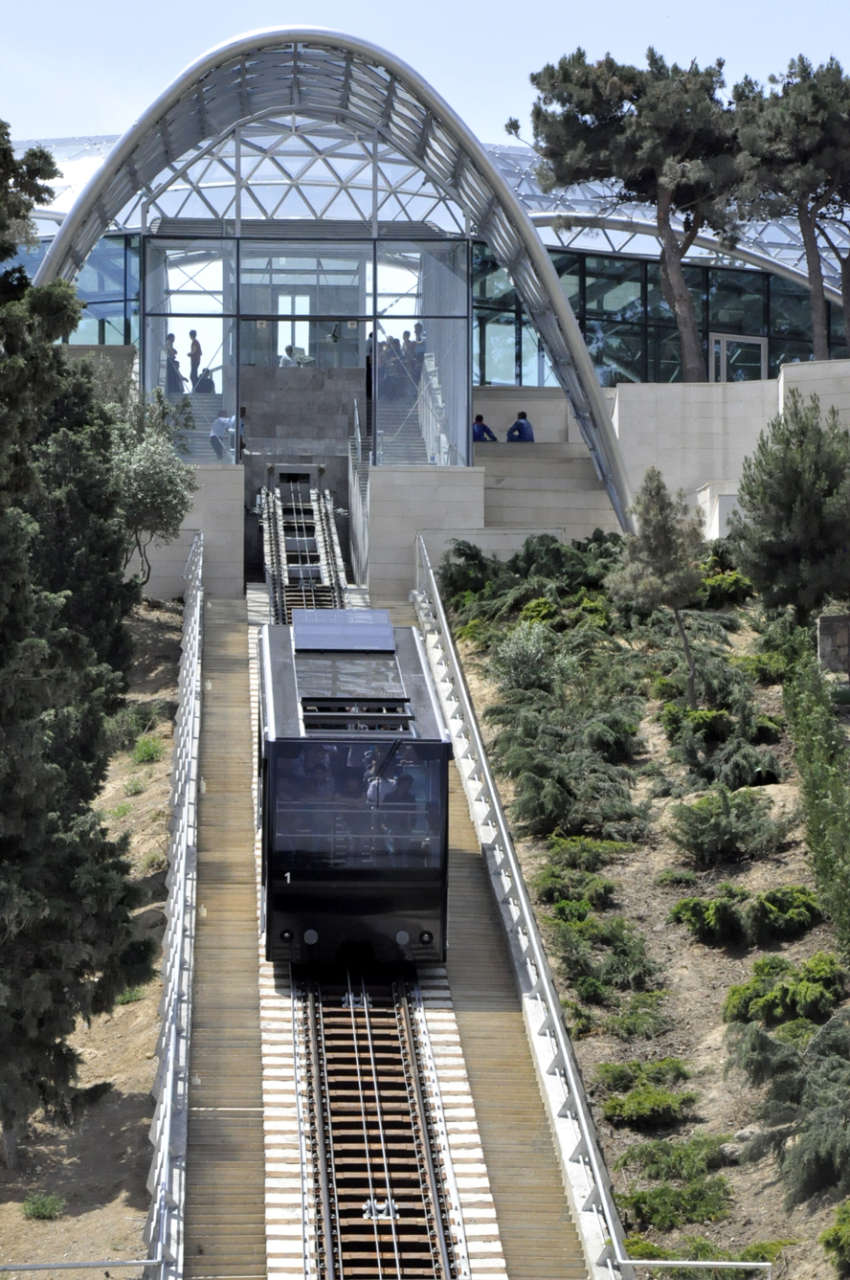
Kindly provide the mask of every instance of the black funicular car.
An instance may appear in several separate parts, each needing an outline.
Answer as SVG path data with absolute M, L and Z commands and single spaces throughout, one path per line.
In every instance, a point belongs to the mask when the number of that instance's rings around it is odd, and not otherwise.
M 259 646 L 260 694 L 258 817 L 262 827 L 266 955 L 314 965 L 348 962 L 435 962 L 445 957 L 448 815 L 448 766 L 452 748 L 416 629 L 393 626 L 384 609 L 316 610 L 293 610 L 292 625 L 262 627 Z

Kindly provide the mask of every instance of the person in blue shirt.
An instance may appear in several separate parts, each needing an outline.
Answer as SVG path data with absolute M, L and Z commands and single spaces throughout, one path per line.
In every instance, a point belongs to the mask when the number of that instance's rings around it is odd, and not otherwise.
M 482 414 L 477 414 L 472 425 L 473 441 L 477 443 L 490 441 L 496 442 L 497 438 L 490 428 L 484 422 Z
M 508 430 L 506 438 L 508 442 L 534 442 L 534 435 L 532 426 L 528 419 L 525 411 L 519 411 L 515 422 Z

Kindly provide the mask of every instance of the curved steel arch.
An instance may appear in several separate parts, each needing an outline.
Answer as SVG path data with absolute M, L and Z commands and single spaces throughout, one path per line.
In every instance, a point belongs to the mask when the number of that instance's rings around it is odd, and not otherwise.
M 462 208 L 475 232 L 487 241 L 497 261 L 510 273 L 531 320 L 543 340 L 555 374 L 570 402 L 584 438 L 622 527 L 631 528 L 628 485 L 619 447 L 584 341 L 547 252 L 521 204 L 476 138 L 443 99 L 407 64 L 369 42 L 319 28 L 293 27 L 250 33 L 215 48 L 186 69 L 125 134 L 79 196 L 50 247 L 35 278 L 38 284 L 60 277 L 73 278 L 114 216 L 168 164 L 197 144 L 273 108 L 374 130 L 420 167 L 429 179 Z

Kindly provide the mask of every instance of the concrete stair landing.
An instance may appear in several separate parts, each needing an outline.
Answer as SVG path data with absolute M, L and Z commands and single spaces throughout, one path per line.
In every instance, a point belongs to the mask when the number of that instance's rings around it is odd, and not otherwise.
M 598 478 L 587 448 L 581 443 L 480 444 L 475 446 L 474 463 L 485 468 L 485 525 L 487 529 L 507 529 L 558 528 L 569 538 L 586 536 L 595 527 L 615 531 L 619 526 L 604 486 Z

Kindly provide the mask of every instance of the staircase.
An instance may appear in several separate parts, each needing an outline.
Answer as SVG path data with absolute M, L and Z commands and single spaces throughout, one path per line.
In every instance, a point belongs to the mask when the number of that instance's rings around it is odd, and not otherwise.
M 376 418 L 380 464 L 385 466 L 422 465 L 429 462 L 418 419 L 416 392 L 414 388 L 410 393 L 389 400 L 379 397 Z
M 563 528 L 566 538 L 586 536 L 588 528 L 598 527 L 604 530 L 617 530 L 619 526 L 604 486 L 598 477 L 585 445 L 568 443 L 489 443 L 474 446 L 474 464 L 485 468 L 485 526 L 489 529 Z
M 209 440 L 210 427 L 212 422 L 223 413 L 222 396 L 219 392 L 199 395 L 191 395 L 187 397 L 194 423 L 193 428 L 182 432 L 182 446 L 179 451 L 184 461 L 192 464 L 205 463 L 218 463 L 222 461 L 216 454 Z M 226 451 L 224 461 L 233 460 Z M 176 401 L 180 398 L 170 398 Z

